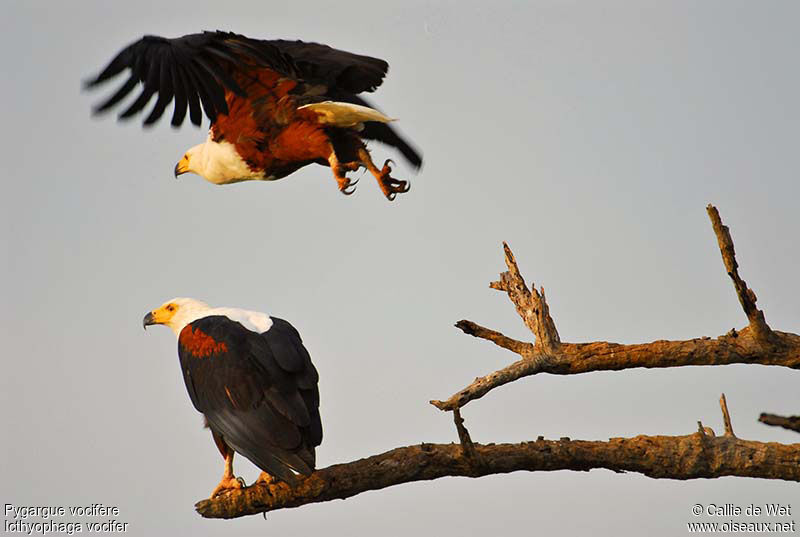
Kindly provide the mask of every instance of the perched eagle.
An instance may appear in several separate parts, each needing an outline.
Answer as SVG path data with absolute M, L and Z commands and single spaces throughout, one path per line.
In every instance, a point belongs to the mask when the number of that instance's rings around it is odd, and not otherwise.
M 145 126 L 155 123 L 174 99 L 173 127 L 181 126 L 188 110 L 191 122 L 200 127 L 203 111 L 212 123 L 207 141 L 188 150 L 175 168 L 175 176 L 191 171 L 217 185 L 250 180 L 277 180 L 311 163 L 330 166 L 341 191 L 347 195 L 353 192 L 355 185 L 345 174 L 364 166 L 376 178 L 385 196 L 390 200 L 409 189 L 408 182 L 391 178 L 390 159 L 380 168 L 373 163 L 364 140 L 375 140 L 396 148 L 417 169 L 422 164 L 421 155 L 388 124 L 392 119 L 372 108 L 357 94 L 373 91 L 381 84 L 389 66 L 384 60 L 337 50 L 321 44 L 281 40 L 258 40 L 228 32 L 216 31 L 188 35 L 173 39 L 147 35 L 123 49 L 99 75 L 85 83 L 92 88 L 129 69 L 130 73 L 126 82 L 104 102 L 95 107 L 95 113 L 105 112 L 118 103 L 141 83 L 142 93 L 118 116 L 123 120 L 141 111 L 157 93 L 156 102 L 144 121 Z
M 143 325 L 163 324 L 171 328 L 178 338 L 178 353 L 186 387 L 194 407 L 203 414 L 215 442 L 225 461 L 224 473 L 221 481 L 212 493 L 212 497 L 225 490 L 242 487 L 242 483 L 233 473 L 234 452 L 243 455 L 263 470 L 257 481 L 271 482 L 275 478 L 291 483 L 296 481 L 295 472 L 308 476 L 315 468 L 315 447 L 321 444 L 322 430 L 319 409 L 318 374 L 296 329 L 284 320 L 261 313 L 232 308 L 212 308 L 200 301 L 188 298 L 176 298 L 145 314 Z

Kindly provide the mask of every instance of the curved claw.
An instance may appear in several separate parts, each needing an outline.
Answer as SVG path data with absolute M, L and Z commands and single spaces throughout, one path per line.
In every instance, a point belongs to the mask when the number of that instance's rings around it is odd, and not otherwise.
M 382 183 L 385 195 L 389 201 L 393 201 L 398 193 L 407 193 L 410 189 L 410 184 L 408 181 L 398 180 L 387 175 L 382 178 Z
M 352 195 L 355 191 L 356 187 L 355 183 L 351 183 L 346 186 L 340 190 L 344 195 L 348 196 Z
M 348 196 L 354 193 L 356 189 L 356 186 L 359 181 L 359 179 L 352 181 L 348 178 L 339 181 L 339 189 L 343 194 Z
M 381 171 L 381 175 L 385 176 L 386 178 L 391 179 L 389 175 L 392 171 L 392 167 L 389 165 L 394 163 L 391 159 L 387 159 L 384 163 L 382 168 Z
M 400 180 L 392 180 L 391 187 L 398 192 L 401 193 L 407 192 L 410 187 L 408 181 Z

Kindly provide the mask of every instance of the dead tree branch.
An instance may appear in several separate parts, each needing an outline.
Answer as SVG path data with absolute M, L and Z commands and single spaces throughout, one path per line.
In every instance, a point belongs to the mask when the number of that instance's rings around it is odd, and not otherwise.
M 587 470 L 601 468 L 617 472 L 636 472 L 652 478 L 688 479 L 736 476 L 800 481 L 800 444 L 761 443 L 728 436 L 715 437 L 696 433 L 684 436 L 639 436 L 631 438 L 613 438 L 606 442 L 562 439 L 506 444 L 473 445 L 483 464 L 479 466 L 472 465 L 463 454 L 462 446 L 458 444 L 423 444 L 399 448 L 367 458 L 318 470 L 293 489 L 284 483 L 252 486 L 198 502 L 195 507 L 202 516 L 210 518 L 230 518 L 338 499 L 344 499 L 365 492 L 416 481 L 431 480 L 449 476 L 477 477 L 520 471 Z
M 720 399 L 720 405 L 723 416 L 724 427 L 725 431 L 725 436 L 735 437 L 732 426 L 731 418 L 729 412 L 725 395 L 723 392 Z
M 716 235 L 725 268 L 733 283 L 741 305 L 749 321 L 749 325 L 755 336 L 764 343 L 771 339 L 772 332 L 765 320 L 763 312 L 756 307 L 757 298 L 753 290 L 747 287 L 746 282 L 738 275 L 738 264 L 735 257 L 735 251 L 729 228 L 722 223 L 718 210 L 714 206 L 709 204 L 706 209 L 712 224 L 713 229 Z
M 684 366 L 742 364 L 756 364 L 782 366 L 800 370 L 800 336 L 790 333 L 774 332 L 778 345 L 774 352 L 765 351 L 752 334 L 748 327 L 739 332 L 732 331 L 715 339 L 699 338 L 683 341 L 670 341 L 662 340 L 649 343 L 627 345 L 605 342 L 581 343 L 561 343 L 558 354 L 554 356 L 534 354 L 526 356 L 508 366 L 476 380 L 446 400 L 432 400 L 432 404 L 442 410 L 451 410 L 483 396 L 493 389 L 523 377 L 543 373 L 567 375 L 598 371 L 612 371 L 635 368 L 662 368 Z M 462 321 L 458 324 L 470 323 L 471 327 L 482 328 L 469 321 Z
M 477 467 L 482 466 L 483 462 L 480 456 L 476 451 L 475 446 L 465 425 L 459 409 L 454 409 L 453 412 L 454 421 L 462 449 L 462 453 L 471 466 Z
M 536 338 L 534 344 L 516 340 L 467 320 L 460 321 L 455 325 L 466 334 L 485 339 L 520 355 L 521 359 L 489 375 L 477 378 L 474 382 L 445 400 L 432 400 L 431 404 L 444 411 L 451 411 L 483 396 L 493 389 L 523 377 L 543 373 L 563 375 L 634 368 L 659 368 L 698 365 L 752 364 L 773 365 L 800 369 L 800 335 L 774 331 L 766 324 L 763 312 L 757 309 L 755 294 L 740 277 L 730 232 L 722 223 L 716 208 L 710 205 L 707 209 L 719 246 L 726 269 L 732 280 L 743 309 L 749 320 L 749 326 L 739 331 L 734 329 L 714 339 L 706 337 L 682 341 L 656 341 L 649 343 L 626 345 L 604 342 L 576 343 L 561 343 L 542 290 L 541 294 L 534 289 L 529 290 L 518 268 L 512 252 L 507 244 L 503 243 L 507 272 L 502 273 L 499 282 L 491 282 L 490 287 L 505 291 L 522 319 Z
M 786 417 L 778 415 L 766 413 L 762 413 L 759 418 L 759 421 L 767 425 L 782 427 L 796 432 L 800 432 L 800 416 L 792 416 Z
M 491 288 L 506 292 L 521 318 L 535 336 L 534 349 L 545 353 L 552 353 L 557 351 L 561 342 L 554 323 L 550 315 L 543 287 L 541 292 L 537 291 L 534 285 L 528 288 L 519 270 L 513 254 L 507 243 L 503 242 L 505 261 L 509 271 L 500 274 L 500 280 L 490 283 Z

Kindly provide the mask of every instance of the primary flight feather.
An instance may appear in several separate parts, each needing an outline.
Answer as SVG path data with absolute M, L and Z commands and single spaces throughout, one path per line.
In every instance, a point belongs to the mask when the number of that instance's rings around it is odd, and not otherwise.
M 155 96 L 155 103 L 143 121 L 146 126 L 155 123 L 174 102 L 171 125 L 179 127 L 188 115 L 193 124 L 200 126 L 204 113 L 212 123 L 206 142 L 189 149 L 175 168 L 175 176 L 192 171 L 216 185 L 251 180 L 273 180 L 282 178 L 311 163 L 330 166 L 339 188 L 345 194 L 352 193 L 355 185 L 345 174 L 363 167 L 375 176 L 384 195 L 391 200 L 410 189 L 408 182 L 391 177 L 390 159 L 380 169 L 373 162 L 364 141 L 375 140 L 396 148 L 413 167 L 420 168 L 422 161 L 420 154 L 389 125 L 392 119 L 369 105 L 359 94 L 374 91 L 382 82 L 389 67 L 384 60 L 334 49 L 326 45 L 297 41 L 252 39 L 230 32 L 215 31 L 188 35 L 172 39 L 155 36 L 146 36 L 125 48 L 95 77 L 86 83 L 88 88 L 99 85 L 128 70 L 128 78 L 116 91 L 93 109 L 102 114 L 117 105 L 139 85 L 142 89 L 137 98 L 118 115 L 120 119 L 130 118 L 143 110 Z

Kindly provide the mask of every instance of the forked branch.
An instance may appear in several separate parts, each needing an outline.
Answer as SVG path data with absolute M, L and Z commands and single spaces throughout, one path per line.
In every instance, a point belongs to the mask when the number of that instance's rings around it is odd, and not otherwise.
M 543 287 L 538 292 L 533 284 L 529 290 L 520 272 L 513 254 L 507 243 L 503 242 L 505 261 L 509 270 L 500 274 L 500 280 L 490 283 L 491 288 L 506 292 L 521 318 L 535 336 L 534 350 L 546 353 L 556 352 L 561 342 L 554 322 L 551 318 Z
M 732 280 L 743 309 L 749 320 L 749 326 L 739 331 L 734 329 L 714 339 L 705 337 L 681 341 L 656 341 L 649 343 L 626 345 L 604 342 L 576 344 L 560 342 L 543 293 L 528 289 L 508 245 L 503 243 L 507 272 L 502 273 L 500 281 L 491 283 L 490 287 L 506 291 L 523 321 L 537 338 L 534 344 L 509 338 L 501 333 L 466 320 L 459 321 L 456 326 L 467 334 L 490 341 L 519 355 L 521 359 L 495 372 L 480 378 L 445 400 L 432 400 L 432 404 L 442 410 L 451 411 L 483 396 L 493 389 L 523 377 L 541 373 L 568 374 L 636 368 L 661 368 L 694 365 L 719 365 L 741 363 L 771 365 L 800 369 L 800 335 L 772 331 L 765 321 L 763 312 L 757 309 L 755 294 L 740 277 L 730 232 L 722 223 L 716 208 L 710 205 L 707 209 L 726 269 Z

